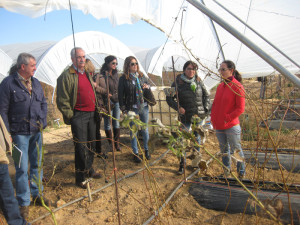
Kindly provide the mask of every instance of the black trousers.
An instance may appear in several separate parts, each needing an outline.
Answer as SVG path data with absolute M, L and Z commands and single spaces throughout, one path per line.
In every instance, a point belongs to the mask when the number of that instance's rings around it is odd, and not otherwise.
M 93 175 L 94 171 L 93 166 L 92 168 L 94 157 L 95 148 L 96 142 L 96 119 L 95 112 L 90 112 L 78 111 L 74 110 L 74 115 L 71 120 L 71 127 L 73 135 L 73 139 L 75 147 L 75 177 L 76 183 L 82 182 L 89 177 Z

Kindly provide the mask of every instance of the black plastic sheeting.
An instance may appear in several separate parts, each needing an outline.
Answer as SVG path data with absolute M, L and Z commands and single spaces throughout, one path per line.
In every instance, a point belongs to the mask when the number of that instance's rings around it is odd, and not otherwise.
M 252 197 L 240 186 L 232 184 L 229 185 L 224 183 L 215 183 L 206 181 L 196 180 L 190 185 L 189 192 L 200 205 L 205 208 L 210 209 L 221 211 L 225 211 L 228 203 L 227 213 L 242 213 L 245 211 L 246 214 L 254 214 L 261 210 L 259 206 L 255 207 L 251 206 L 249 201 L 247 205 L 247 200 Z M 280 218 L 283 223 L 291 223 L 290 213 L 289 209 L 287 193 L 281 193 L 277 191 L 263 190 L 259 190 L 257 194 L 255 194 L 260 201 L 267 199 L 274 200 L 273 198 L 281 199 L 284 206 L 283 209 L 283 213 Z M 293 215 L 294 224 L 300 224 L 300 194 L 296 193 L 290 193 L 290 198 Z M 256 191 L 251 188 L 248 189 L 255 192 Z
M 247 163 L 251 163 L 253 165 L 257 165 L 260 167 L 271 168 L 269 169 L 277 170 L 279 169 L 279 165 L 276 156 L 275 152 L 263 152 L 247 151 L 243 151 L 244 153 L 245 159 Z M 300 173 L 300 155 L 298 154 L 288 154 L 278 153 L 278 156 L 280 163 L 285 170 L 295 173 Z

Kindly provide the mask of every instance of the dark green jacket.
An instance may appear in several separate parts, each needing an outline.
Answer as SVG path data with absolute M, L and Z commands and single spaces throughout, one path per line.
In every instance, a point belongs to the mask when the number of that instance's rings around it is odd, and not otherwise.
M 69 125 L 71 124 L 71 121 L 70 121 L 74 114 L 74 110 L 77 100 L 78 80 L 78 76 L 73 66 L 71 66 L 68 68 L 58 77 L 57 82 L 57 94 L 56 101 L 58 109 L 59 109 L 63 116 L 64 122 Z M 90 82 L 92 86 L 95 96 L 96 101 L 97 101 L 96 93 L 94 88 L 93 81 L 91 76 L 88 76 Z M 96 102 L 96 106 L 98 105 L 97 102 Z

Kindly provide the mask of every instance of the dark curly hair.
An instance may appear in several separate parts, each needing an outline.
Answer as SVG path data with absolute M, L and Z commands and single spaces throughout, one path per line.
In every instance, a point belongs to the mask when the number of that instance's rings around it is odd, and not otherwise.
M 105 75 L 105 72 L 109 70 L 108 66 L 111 61 L 116 60 L 118 59 L 114 56 L 112 55 L 108 55 L 110 56 L 105 57 L 104 62 L 101 68 L 100 73 L 101 74 Z M 117 73 L 117 68 L 113 70 L 112 73 L 113 74 Z

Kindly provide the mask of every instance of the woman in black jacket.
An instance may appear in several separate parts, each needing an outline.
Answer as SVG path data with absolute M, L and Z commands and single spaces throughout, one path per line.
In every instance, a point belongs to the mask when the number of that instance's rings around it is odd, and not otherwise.
M 118 91 L 119 100 L 120 108 L 124 114 L 128 111 L 133 111 L 139 116 L 141 121 L 147 124 L 148 120 L 149 107 L 143 96 L 143 90 L 151 88 L 147 83 L 148 81 L 146 77 L 140 72 L 138 63 L 135 57 L 130 56 L 125 59 L 123 71 L 123 75 L 120 77 Z M 144 145 L 145 155 L 148 160 L 150 159 L 150 155 L 148 149 L 148 144 L 149 136 L 148 129 L 147 127 L 144 129 L 142 129 L 143 141 Z M 132 138 L 131 143 L 134 155 L 134 162 L 140 163 L 141 161 L 138 155 L 138 149 L 136 135 L 131 133 Z
M 196 115 L 202 119 L 204 119 L 208 114 L 210 110 L 211 105 L 208 91 L 207 90 L 199 76 L 197 74 L 198 67 L 196 63 L 192 61 L 187 61 L 183 67 L 183 74 L 178 75 L 176 78 L 176 85 L 175 82 L 171 86 L 175 88 L 177 83 L 178 93 L 178 100 L 176 95 L 174 96 L 167 96 L 166 99 L 169 106 L 175 110 L 179 112 L 179 118 L 182 124 L 183 128 L 189 131 L 191 127 L 192 122 L 191 120 L 194 115 Z M 184 163 L 183 159 L 181 159 L 179 171 L 178 173 L 181 174 L 183 173 Z M 200 144 L 201 141 L 200 136 L 197 132 L 194 132 L 197 142 Z M 196 151 L 200 151 L 199 147 Z

